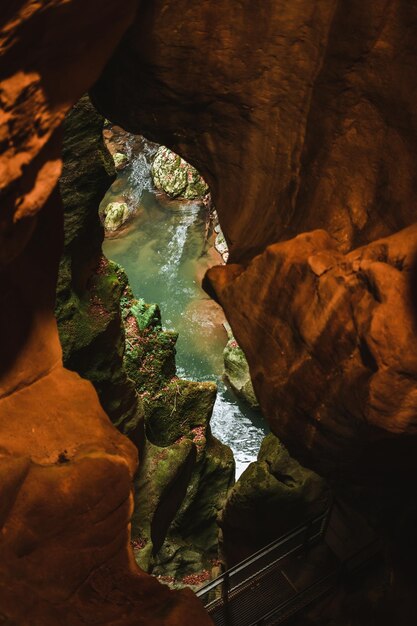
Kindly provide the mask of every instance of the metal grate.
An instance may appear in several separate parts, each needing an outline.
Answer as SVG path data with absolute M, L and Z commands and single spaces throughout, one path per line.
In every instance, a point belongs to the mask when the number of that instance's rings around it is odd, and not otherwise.
M 272 543 L 198 590 L 197 595 L 209 611 L 212 604 L 223 602 L 230 596 L 231 592 L 242 585 L 248 585 L 254 576 L 259 577 L 261 573 L 273 567 L 277 567 L 280 561 L 291 554 L 300 552 L 315 543 L 321 538 L 324 531 L 329 513 L 328 509 L 327 511 L 285 535 L 278 540 Z
M 326 512 L 271 544 L 206 585 L 197 592 L 197 596 L 201 599 L 216 626 L 276 626 L 283 623 L 290 617 L 330 591 L 336 585 L 342 571 L 352 571 L 358 569 L 377 554 L 379 546 L 375 539 L 363 546 L 353 555 L 344 561 L 338 561 L 320 575 L 316 581 L 299 590 L 290 580 L 284 571 L 290 555 L 294 557 L 321 540 L 326 530 L 330 509 Z

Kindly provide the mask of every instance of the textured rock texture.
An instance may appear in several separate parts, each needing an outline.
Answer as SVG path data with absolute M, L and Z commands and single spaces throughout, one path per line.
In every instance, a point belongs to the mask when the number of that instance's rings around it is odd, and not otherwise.
M 63 169 L 60 181 L 60 190 L 64 208 L 64 248 L 59 267 L 55 310 L 65 366 L 92 382 L 99 395 L 102 406 L 121 431 L 128 432 L 138 410 L 133 383 L 128 378 L 123 368 L 124 346 L 124 330 L 120 308 L 123 286 L 116 266 L 103 257 L 101 247 L 104 234 L 98 213 L 98 207 L 103 196 L 115 177 L 113 161 L 103 142 L 102 133 L 104 118 L 97 113 L 87 97 L 83 97 L 73 108 L 65 119 L 63 149 Z
M 0 41 L 2 76 L 1 95 L 2 116 L 1 121 L 1 175 L 2 205 L 0 230 L 1 236 L 1 265 L 10 262 L 24 247 L 33 231 L 36 216 L 55 188 L 60 172 L 60 128 L 66 113 L 74 102 L 78 100 L 98 77 L 103 66 L 133 17 L 137 2 L 128 0 L 121 10 L 115 2 L 107 2 L 104 7 L 98 0 L 94 0 L 82 9 L 79 1 L 52 0 L 45 4 L 28 0 L 9 4 L 2 8 Z M 91 36 L 93 32 L 101 34 L 96 38 Z
M 129 208 L 127 204 L 123 202 L 110 202 L 105 208 L 102 213 L 103 221 L 103 225 L 106 231 L 111 233 L 121 228 L 129 218 L 130 214 Z
M 373 480 L 384 481 L 393 468 L 383 460 L 385 454 L 395 455 L 395 471 L 400 475 L 415 464 L 408 451 L 417 443 L 417 339 L 413 314 L 410 304 L 410 272 L 417 247 L 417 226 L 412 226 L 394 235 L 377 241 L 344 255 L 338 250 L 337 243 L 324 231 L 315 231 L 270 246 L 246 266 L 232 265 L 209 269 L 208 277 L 229 317 L 239 342 L 247 354 L 257 395 L 275 433 L 282 435 L 292 450 L 326 475 L 342 479 L 347 473 L 361 482 L 371 473 Z M 245 302 L 252 302 L 251 317 L 247 316 Z
M 188 591 L 173 593 L 137 568 L 129 544 L 132 509 L 132 482 L 137 463 L 137 449 L 111 425 L 91 384 L 62 367 L 62 354 L 54 314 L 55 292 L 59 259 L 63 246 L 62 207 L 56 184 L 60 173 L 61 125 L 67 111 L 94 81 L 133 15 L 135 3 L 127 2 L 121 7 L 114 3 L 52 1 L 47 3 L 27 2 L 9 3 L 2 8 L 0 38 L 2 76 L 1 93 L 1 155 L 0 268 L 2 285 L 0 323 L 1 364 L 0 369 L 0 620 L 18 626 L 55 626 L 59 624 L 170 625 L 210 623 L 197 599 Z
M 208 193 L 209 189 L 200 175 L 197 170 L 190 165 L 179 156 L 164 146 L 161 146 L 155 155 L 152 166 L 152 177 L 156 188 L 163 191 L 172 198 L 183 198 L 189 200 L 202 198 Z
M 224 369 L 224 376 L 236 394 L 244 400 L 253 408 L 258 408 L 259 406 L 253 387 L 248 363 L 245 354 L 236 341 L 229 326 L 226 329 L 228 333 L 228 341 L 223 351 Z
M 92 382 L 106 411 L 118 428 L 131 438 L 143 455 L 135 480 L 132 538 L 137 562 L 145 571 L 166 574 L 179 585 L 187 583 L 187 575 L 211 576 L 212 560 L 219 560 L 217 514 L 222 507 L 235 474 L 232 452 L 211 436 L 209 424 L 216 395 L 216 385 L 181 380 L 176 377 L 175 356 L 176 333 L 163 330 L 159 307 L 134 298 L 125 271 L 102 255 L 103 228 L 100 223 L 98 207 L 105 191 L 114 178 L 114 168 L 102 136 L 104 119 L 97 113 L 87 97 L 83 97 L 67 115 L 64 126 L 63 172 L 60 185 L 64 208 L 65 244 L 58 277 L 56 312 L 65 365 Z
M 415 144 L 417 110 L 415 86 L 417 7 L 407 0 L 387 0 L 372 3 L 353 0 L 242 1 L 237 8 L 232 2 L 199 2 L 195 0 L 177 0 L 168 4 L 160 0 L 142 4 L 136 20 L 107 66 L 93 93 L 104 114 L 133 132 L 139 131 L 171 148 L 196 167 L 210 186 L 233 262 L 251 256 L 270 243 L 315 228 L 324 227 L 335 237 L 344 251 L 414 223 L 417 198 Z
M 226 562 L 229 567 L 250 556 L 265 546 L 304 522 L 325 511 L 330 502 L 330 493 L 323 479 L 313 472 L 303 467 L 295 460 L 291 458 L 276 436 L 271 433 L 262 442 L 257 461 L 250 464 L 230 492 L 221 515 L 220 524 L 223 534 L 223 544 Z
M 211 435 L 210 421 L 216 396 L 216 384 L 208 382 L 196 382 L 180 379 L 176 376 L 175 351 L 176 333 L 162 330 L 161 315 L 158 307 L 133 298 L 127 279 L 119 269 L 119 278 L 124 287 L 121 299 L 123 319 L 126 331 L 124 367 L 138 394 L 139 412 L 143 417 L 144 432 L 141 419 L 133 429 L 134 419 L 129 425 L 129 435 L 143 451 L 142 460 L 135 478 L 135 509 L 132 521 L 132 535 L 135 557 L 139 565 L 145 570 L 159 576 L 169 584 L 179 586 L 201 583 L 215 575 L 214 567 L 219 561 L 219 528 L 216 520 L 234 480 L 235 467 L 232 451 Z
M 44 625 L 62 623 L 63 608 L 73 611 L 67 622 L 204 624 L 204 618 L 184 595 L 171 595 L 146 577 L 137 578 L 127 546 L 128 491 L 134 464 L 134 449 L 109 428 L 90 386 L 60 369 L 61 353 L 52 313 L 58 260 L 62 245 L 56 182 L 60 171 L 60 139 L 63 116 L 97 78 L 127 26 L 134 20 L 93 91 L 103 114 L 132 132 L 141 132 L 174 150 L 199 170 L 210 185 L 233 263 L 210 277 L 231 321 L 234 333 L 247 354 L 263 410 L 271 415 L 272 427 L 304 458 L 346 485 L 369 485 L 368 493 L 394 510 L 392 494 L 397 486 L 396 532 L 390 556 L 396 572 L 390 577 L 391 613 L 385 610 L 378 623 L 415 623 L 415 560 L 410 544 L 416 529 L 404 515 L 405 498 L 413 504 L 415 465 L 415 334 L 407 290 L 416 232 L 405 229 L 416 220 L 416 4 L 407 0 L 320 0 L 217 2 L 190 0 L 115 3 L 51 0 L 45 4 L 21 0 L 3 7 L 0 29 L 2 71 L 0 261 L 2 275 L 0 401 L 2 488 L 2 506 L 1 612 L 13 622 Z M 107 485 L 107 462 L 120 480 L 111 524 L 111 534 L 88 535 L 81 550 L 78 542 L 83 532 L 66 523 L 78 506 L 107 526 L 95 504 Z M 40 508 L 58 470 L 71 473 L 71 490 Z M 55 425 L 63 407 L 69 430 L 82 416 L 84 433 L 75 444 L 89 448 L 78 452 L 71 435 Z M 55 550 L 31 566 L 38 528 L 42 547 L 55 541 Z M 26 486 L 23 469 L 9 470 L 9 464 L 22 463 L 31 455 L 30 470 L 37 478 Z M 69 394 L 45 383 L 57 376 Z M 80 479 L 78 454 L 89 456 Z M 71 559 L 59 561 L 69 544 Z M 96 569 L 100 553 L 106 571 Z

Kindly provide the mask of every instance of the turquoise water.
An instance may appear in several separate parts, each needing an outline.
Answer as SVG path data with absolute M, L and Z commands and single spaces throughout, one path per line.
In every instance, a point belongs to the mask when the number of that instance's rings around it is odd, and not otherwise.
M 213 434 L 233 449 L 236 462 L 237 478 L 250 462 L 256 459 L 260 444 L 267 431 L 263 417 L 239 401 L 222 380 L 223 364 L 223 350 L 227 340 L 227 336 L 223 326 L 224 316 L 221 308 L 209 298 L 201 288 L 201 280 L 207 268 L 222 261 L 205 239 L 205 208 L 194 202 L 187 203 L 172 201 L 154 192 L 144 170 L 142 158 L 141 165 L 134 161 L 131 167 L 121 173 L 103 202 L 127 199 L 138 206 L 137 214 L 124 230 L 114 237 L 105 240 L 103 248 L 106 256 L 123 266 L 127 273 L 135 296 L 160 305 L 164 327 L 179 332 L 176 361 L 178 375 L 184 378 L 203 381 L 214 380 L 218 386 L 218 393 L 211 422 Z

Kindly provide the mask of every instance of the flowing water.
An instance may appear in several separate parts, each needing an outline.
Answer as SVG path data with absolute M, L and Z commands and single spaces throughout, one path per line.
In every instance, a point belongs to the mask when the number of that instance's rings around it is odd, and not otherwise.
M 222 380 L 223 364 L 223 351 L 227 338 L 223 325 L 224 317 L 221 308 L 209 298 L 201 288 L 201 280 L 207 268 L 220 262 L 220 258 L 212 249 L 207 251 L 205 239 L 205 208 L 198 203 L 173 201 L 155 194 L 149 176 L 148 156 L 142 153 L 133 158 L 131 165 L 120 173 L 116 181 L 102 202 L 128 199 L 140 208 L 127 228 L 116 237 L 106 239 L 103 246 L 106 256 L 123 266 L 127 273 L 134 295 L 150 303 L 158 303 L 161 309 L 164 328 L 179 332 L 176 361 L 178 375 L 183 378 L 202 381 L 213 380 L 217 382 L 218 392 L 211 422 L 212 433 L 232 448 L 236 462 L 236 478 L 240 475 L 248 463 L 256 459 L 261 441 L 267 432 L 265 422 L 259 414 L 240 402 Z

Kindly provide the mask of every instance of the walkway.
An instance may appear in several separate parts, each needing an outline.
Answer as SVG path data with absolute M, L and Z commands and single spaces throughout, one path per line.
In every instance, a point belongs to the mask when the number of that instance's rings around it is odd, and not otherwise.
M 328 511 L 296 529 L 229 570 L 199 590 L 197 594 L 206 607 L 216 626 L 271 626 L 281 624 L 293 615 L 330 591 L 340 579 L 341 574 L 347 570 L 353 571 L 367 563 L 378 551 L 378 544 L 372 531 L 361 518 L 341 503 L 337 503 Z

